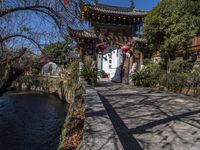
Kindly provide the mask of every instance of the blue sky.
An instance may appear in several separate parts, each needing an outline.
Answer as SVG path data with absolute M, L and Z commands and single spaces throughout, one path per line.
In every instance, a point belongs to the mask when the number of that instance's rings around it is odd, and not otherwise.
M 156 4 L 161 0 L 135 0 L 135 4 L 137 9 L 146 10 L 151 10 L 155 5 L 156 7 Z M 130 6 L 130 0 L 99 0 L 99 2 L 107 4 L 109 4 L 117 6 Z
M 49 23 L 46 21 L 42 20 L 38 18 L 34 15 L 31 15 L 30 20 L 28 20 L 27 25 L 27 27 L 31 27 L 29 28 L 34 29 L 35 32 L 42 32 L 44 31 L 50 33 L 54 33 L 50 35 L 55 35 L 59 34 L 56 32 L 58 32 L 55 28 L 52 23 Z M 137 9 L 146 10 L 150 10 L 161 0 L 135 0 L 135 5 Z M 130 0 L 99 0 L 100 3 L 111 4 L 109 5 L 120 6 L 130 6 Z M 43 44 L 50 43 L 58 40 L 59 39 L 55 38 L 60 36 L 56 36 L 52 38 L 53 37 L 49 38 L 48 39 L 48 35 L 45 39 L 45 36 L 41 36 L 38 34 L 37 36 L 41 37 L 38 40 Z M 19 42 L 21 44 L 30 45 L 30 42 L 26 41 L 24 42 Z M 36 50 L 36 53 L 40 52 Z M 43 21 L 43 24 L 40 23 Z M 33 49 L 37 49 L 38 48 L 33 48 Z M 32 46 L 34 47 L 32 44 L 31 48 Z M 22 39 L 17 39 L 20 40 Z M 51 22 L 51 20 L 49 21 Z M 20 44 L 16 44 L 18 45 Z

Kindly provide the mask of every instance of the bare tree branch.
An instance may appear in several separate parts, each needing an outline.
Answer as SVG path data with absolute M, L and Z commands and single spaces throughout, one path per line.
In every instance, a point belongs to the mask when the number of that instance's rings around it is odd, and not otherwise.
M 59 17 L 55 11 L 51 8 L 46 6 L 38 5 L 34 5 L 32 6 L 18 7 L 6 9 L 0 11 L 0 17 L 3 17 L 11 13 L 13 13 L 19 11 L 29 10 L 36 9 L 44 9 L 50 12 L 55 15 L 55 16 L 59 18 Z
M 37 47 L 38 45 L 38 47 L 41 51 L 42 53 L 42 46 L 41 48 L 40 44 L 37 44 L 39 43 L 32 38 L 28 36 L 20 34 L 14 34 L 16 35 L 11 35 L 1 39 L 0 43 L 2 43 L 12 38 L 19 37 L 21 37 L 29 40 L 35 44 Z

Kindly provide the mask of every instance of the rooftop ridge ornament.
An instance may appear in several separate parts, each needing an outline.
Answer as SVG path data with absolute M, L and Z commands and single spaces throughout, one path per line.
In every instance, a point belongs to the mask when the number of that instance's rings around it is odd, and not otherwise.
M 130 0 L 131 6 L 130 6 L 133 10 L 135 7 L 135 0 Z

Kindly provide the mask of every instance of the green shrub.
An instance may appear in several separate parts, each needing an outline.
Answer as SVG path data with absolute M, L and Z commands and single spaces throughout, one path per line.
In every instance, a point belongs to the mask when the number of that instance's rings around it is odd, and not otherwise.
M 153 63 L 153 61 L 151 59 L 147 58 L 145 60 L 144 58 L 144 63 L 143 63 L 145 66 Z
M 147 79 L 150 86 L 154 86 L 159 83 L 159 79 L 161 75 L 163 72 L 158 64 L 154 63 L 147 65 L 146 69 L 148 74 L 148 78 Z
M 193 66 L 193 64 L 191 63 L 189 63 L 186 61 L 178 59 L 174 60 L 169 63 L 169 66 L 170 72 L 177 73 L 183 72 L 187 72 L 191 70 Z
M 139 86 L 154 86 L 159 83 L 159 79 L 162 72 L 159 65 L 155 63 L 152 63 L 146 66 L 141 70 L 130 75 L 131 79 L 134 84 L 134 85 Z
M 93 70 L 91 67 L 91 64 L 90 66 L 87 62 L 86 64 L 84 64 L 81 74 L 81 75 L 88 83 L 89 84 L 95 86 L 97 83 L 97 70 Z
M 81 73 L 81 77 L 83 77 L 88 83 L 89 84 L 95 86 L 97 85 L 97 77 L 98 73 L 97 68 L 92 68 L 92 62 L 93 62 L 92 58 L 88 56 L 89 57 L 85 57 L 84 62 L 84 63 Z
M 34 76 L 21 76 L 18 78 L 18 82 L 22 84 L 25 84 L 27 89 L 30 90 L 33 85 L 34 87 L 34 78 L 35 80 Z
M 162 74 L 160 78 L 160 85 L 166 87 L 167 87 L 168 90 L 175 91 L 180 91 L 184 88 L 189 86 L 189 83 L 191 79 L 191 71 L 193 64 L 186 61 L 180 60 L 181 59 L 177 59 L 170 62 L 168 68 L 169 69 L 167 73 Z
M 32 74 L 38 75 L 40 73 L 40 69 L 36 68 L 32 68 Z
M 188 85 L 188 80 L 190 76 L 189 77 L 189 73 L 185 73 L 181 72 L 183 73 L 166 73 L 161 76 L 160 81 L 160 85 L 161 85 L 165 87 L 167 87 L 168 90 L 175 91 L 180 91 L 185 87 Z
M 135 86 L 148 86 L 148 83 L 146 82 L 147 80 L 146 81 L 147 75 L 147 74 L 145 70 L 146 69 L 142 69 L 144 70 L 138 71 L 130 75 L 131 80 Z
M 102 70 L 99 72 L 101 78 L 104 78 L 108 76 L 105 72 L 106 71 Z
M 70 77 L 73 79 L 71 80 L 78 81 L 79 73 L 78 75 L 79 69 L 79 61 L 76 61 L 72 62 L 68 65 L 67 70 L 70 75 Z
M 200 82 L 200 63 L 198 62 L 196 63 L 195 64 L 192 69 L 190 73 L 190 77 L 189 80 L 190 86 L 191 84 L 194 88 L 195 87 L 199 86 Z

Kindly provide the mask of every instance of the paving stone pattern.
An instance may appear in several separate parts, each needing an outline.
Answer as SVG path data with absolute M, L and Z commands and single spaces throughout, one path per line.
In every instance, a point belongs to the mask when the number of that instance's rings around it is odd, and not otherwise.
M 98 92 L 105 108 L 119 139 L 116 141 L 121 143 L 123 148 L 120 149 L 131 150 L 200 150 L 200 99 L 190 97 L 178 94 L 167 92 L 160 91 L 155 89 L 145 88 L 138 88 L 120 84 L 115 84 L 107 82 L 100 82 L 98 87 L 95 88 Z
M 122 150 L 123 148 L 121 143 L 114 128 L 106 110 L 96 90 L 92 87 L 88 85 L 83 83 L 83 86 L 86 91 L 86 93 L 84 97 L 85 101 L 85 117 L 84 130 L 82 150 Z

